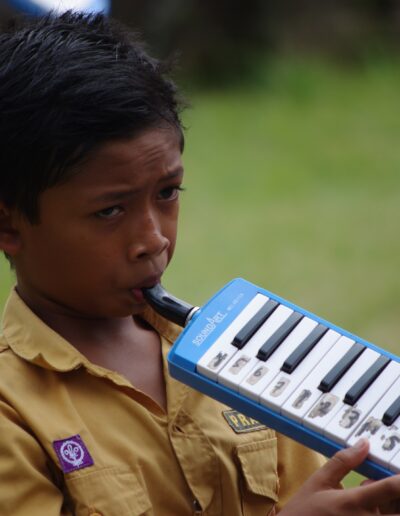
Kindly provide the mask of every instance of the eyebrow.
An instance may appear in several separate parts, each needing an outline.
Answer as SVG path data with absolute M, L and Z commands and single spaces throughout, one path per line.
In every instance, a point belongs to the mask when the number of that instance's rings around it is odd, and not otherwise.
M 99 195 L 90 200 L 91 203 L 112 202 L 118 202 L 134 197 L 141 189 L 130 189 L 124 189 L 106 192 Z M 169 172 L 158 181 L 161 183 L 163 183 L 175 178 L 182 176 L 184 171 L 182 167 L 178 167 L 180 168 L 170 172 Z

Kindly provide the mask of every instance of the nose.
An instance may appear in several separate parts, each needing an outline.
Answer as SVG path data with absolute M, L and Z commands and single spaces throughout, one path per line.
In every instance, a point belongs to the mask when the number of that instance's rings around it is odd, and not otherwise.
M 132 261 L 142 260 L 158 256 L 168 249 L 170 245 L 170 240 L 162 233 L 159 223 L 150 215 L 148 215 L 139 222 L 138 226 L 138 230 L 133 237 L 133 241 L 129 247 L 129 259 Z

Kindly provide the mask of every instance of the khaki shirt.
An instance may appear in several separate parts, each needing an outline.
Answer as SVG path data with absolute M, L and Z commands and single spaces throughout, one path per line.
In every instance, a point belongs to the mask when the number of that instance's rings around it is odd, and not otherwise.
M 200 514 L 212 516 L 268 515 L 279 498 L 278 509 L 321 463 L 321 458 L 313 452 L 235 412 L 169 377 L 165 358 L 171 344 L 178 336 L 178 328 L 151 312 L 145 317 L 160 334 L 163 349 L 168 409 L 167 414 L 149 397 L 138 390 L 123 376 L 92 363 L 33 314 L 14 290 L 9 299 L 3 316 L 3 333 L 0 342 L 0 516 L 41 516 L 74 515 L 132 516 L 136 515 L 177 516 Z

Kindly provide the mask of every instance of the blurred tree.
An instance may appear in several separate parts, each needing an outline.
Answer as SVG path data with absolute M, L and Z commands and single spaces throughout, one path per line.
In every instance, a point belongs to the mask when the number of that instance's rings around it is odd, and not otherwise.
M 369 54 L 398 53 L 400 46 L 400 0 L 294 0 L 282 0 L 278 2 L 271 0 L 112 0 L 112 16 L 137 29 L 143 36 L 155 54 L 165 58 L 178 51 L 180 55 L 180 66 L 184 74 L 196 83 L 217 83 L 223 81 L 242 80 L 245 75 L 252 80 L 252 71 L 256 69 L 260 55 L 278 53 L 291 54 L 308 53 L 328 55 L 350 64 L 360 62 Z M 0 19 L 4 19 L 12 11 L 7 6 L 7 0 L 0 0 Z
M 240 78 L 251 70 L 259 55 L 273 52 L 304 53 L 318 53 L 333 56 L 350 63 L 364 58 L 366 54 L 377 48 L 398 51 L 400 44 L 400 3 L 396 0 L 326 0 L 322 2 L 315 0 L 283 0 L 276 2 L 268 0 L 113 0 L 113 15 L 140 30 L 152 48 L 159 55 L 164 57 L 179 49 L 181 54 L 181 68 L 197 82 L 215 82 Z
M 135 1 L 113 0 L 113 15 L 139 29 L 157 54 L 164 58 L 179 49 L 181 67 L 197 81 L 201 82 L 212 77 L 213 81 L 232 76 L 238 77 L 248 68 L 249 52 L 253 54 L 259 49 L 264 51 L 270 47 L 271 42 L 269 37 L 270 31 L 268 26 L 270 3 L 263 0 L 168 0 L 139 0 Z

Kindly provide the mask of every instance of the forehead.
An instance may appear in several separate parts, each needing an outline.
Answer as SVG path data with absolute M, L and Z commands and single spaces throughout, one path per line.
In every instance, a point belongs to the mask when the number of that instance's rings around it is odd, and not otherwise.
M 168 128 L 162 129 L 150 129 L 132 138 L 107 142 L 93 152 L 75 174 L 67 182 L 64 186 L 84 188 L 99 189 L 103 187 L 121 183 L 140 184 L 150 180 L 160 180 L 174 172 L 182 172 L 181 150 L 181 137 L 176 129 Z

